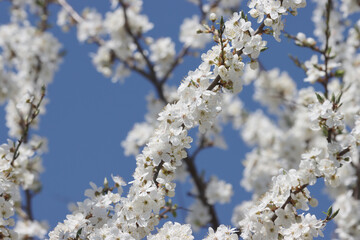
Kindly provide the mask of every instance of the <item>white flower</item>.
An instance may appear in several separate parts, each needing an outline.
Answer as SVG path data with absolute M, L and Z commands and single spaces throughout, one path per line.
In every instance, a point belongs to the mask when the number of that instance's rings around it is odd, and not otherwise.
M 195 49 L 200 48 L 204 48 L 206 44 L 210 41 L 210 36 L 209 34 L 197 33 L 198 30 L 202 30 L 203 28 L 199 21 L 200 21 L 198 16 L 196 15 L 195 15 L 191 18 L 186 18 L 182 24 L 180 28 L 180 42 L 184 43 L 185 45 Z
M 280 208 L 275 211 L 275 213 L 277 217 L 275 221 L 275 224 L 279 226 L 283 226 L 283 227 L 287 228 L 291 226 L 291 224 L 295 223 L 295 216 L 292 207 L 289 206 L 291 205 L 287 205 L 285 209 Z
M 20 220 L 21 221 L 17 221 L 14 231 L 18 234 L 19 238 L 26 238 L 24 239 L 31 237 L 37 237 L 41 239 L 43 239 L 45 236 L 49 228 L 46 222 L 43 222 L 41 223 L 37 221 L 33 221 L 27 220 L 24 221 Z
M 155 68 L 156 73 L 159 78 L 162 78 L 168 70 L 169 70 L 176 52 L 175 51 L 175 45 L 171 40 L 170 38 L 161 38 L 156 41 L 150 45 L 150 52 L 151 50 L 150 60 L 156 63 Z
M 210 204 L 214 204 L 218 202 L 223 203 L 221 204 L 230 202 L 230 199 L 233 194 L 232 185 L 222 180 L 218 180 L 216 176 L 213 176 L 208 184 L 206 188 L 205 194 Z
M 77 35 L 80 42 L 82 42 L 92 37 L 95 37 L 104 32 L 103 26 L 102 19 L 101 15 L 94 9 L 86 8 L 83 12 L 83 21 L 82 21 L 78 23 L 78 31 Z M 60 22 L 62 25 L 63 20 Z
M 194 231 L 198 231 L 201 227 L 205 226 L 211 219 L 208 208 L 202 204 L 199 200 L 197 200 L 190 206 L 190 210 L 186 218 L 186 222 L 190 224 L 194 230 Z
M 155 235 L 149 235 L 147 239 L 150 240 L 169 240 L 167 239 L 176 240 L 192 240 L 193 238 L 191 228 L 189 224 L 186 224 L 182 225 L 176 222 L 174 223 L 170 222 L 166 222 L 161 229 L 158 229 L 158 233 Z
M 231 229 L 227 227 L 224 225 L 220 225 L 215 232 L 213 229 L 214 228 L 209 227 L 208 232 L 209 232 L 207 237 L 204 238 L 204 240 L 238 240 L 239 238 L 237 234 L 236 233 L 235 229 Z

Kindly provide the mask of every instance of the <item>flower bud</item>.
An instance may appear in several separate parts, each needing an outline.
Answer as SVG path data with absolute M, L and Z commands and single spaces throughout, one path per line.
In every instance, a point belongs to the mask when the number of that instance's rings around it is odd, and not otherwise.
M 252 61 L 251 63 L 250 61 L 250 67 L 253 71 L 254 70 L 258 69 L 259 65 L 260 64 L 256 61 Z
M 310 37 L 306 39 L 307 44 L 311 46 L 315 46 L 316 45 L 316 41 L 312 38 Z
M 215 13 L 211 13 L 209 17 L 210 21 L 215 22 L 217 19 L 217 17 Z
M 252 16 L 250 17 L 257 18 L 259 17 L 259 12 L 255 9 L 251 9 L 249 12 L 249 14 Z
M 264 21 L 265 26 L 269 26 L 268 27 L 272 26 L 273 22 L 273 20 L 269 18 L 266 18 Z
M 318 200 L 315 198 L 310 198 L 309 201 L 310 206 L 313 207 L 317 207 L 318 205 Z

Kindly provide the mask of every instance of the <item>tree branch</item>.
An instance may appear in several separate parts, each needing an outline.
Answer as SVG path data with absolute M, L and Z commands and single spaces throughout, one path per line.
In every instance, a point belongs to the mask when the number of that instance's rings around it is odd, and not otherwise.
M 208 208 L 211 218 L 210 223 L 213 229 L 217 229 L 219 225 L 219 221 L 216 213 L 215 208 L 213 205 L 209 204 L 208 200 L 206 197 L 205 191 L 206 189 L 206 185 L 202 178 L 199 176 L 198 172 L 194 163 L 194 159 L 190 157 L 188 157 L 184 159 L 184 160 L 187 166 L 187 168 L 194 181 L 196 187 L 198 192 L 198 197 L 202 203 L 202 204 Z
M 325 90 L 324 94 L 327 99 L 328 97 L 328 82 L 330 78 L 328 71 L 328 63 L 330 58 L 329 47 L 329 40 L 331 32 L 330 31 L 330 23 L 329 25 L 331 11 L 332 7 L 332 0 L 328 0 L 327 4 L 326 5 L 326 24 L 325 35 L 326 37 L 325 48 L 323 52 L 325 69 L 325 78 L 321 85 L 323 85 Z
M 165 74 L 163 78 L 160 80 L 160 84 L 162 85 L 167 81 L 171 74 L 174 70 L 181 62 L 184 56 L 188 53 L 189 49 L 189 47 L 183 47 L 183 48 L 177 56 L 174 61 L 171 65 L 169 69 Z

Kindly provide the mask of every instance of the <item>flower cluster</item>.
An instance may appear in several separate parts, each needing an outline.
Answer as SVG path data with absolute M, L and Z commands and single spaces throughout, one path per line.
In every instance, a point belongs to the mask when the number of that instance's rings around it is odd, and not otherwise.
M 171 239 L 169 238 L 176 240 L 193 240 L 194 238 L 192 234 L 191 226 L 187 224 L 188 225 L 182 225 L 178 223 L 166 222 L 161 229 L 158 229 L 158 233 L 155 235 L 149 235 L 147 239 L 150 240 L 162 240 Z
M 254 99 L 258 101 L 262 104 L 270 108 L 273 112 L 278 111 L 280 107 L 283 102 L 291 101 L 294 97 L 296 90 L 296 86 L 293 80 L 289 76 L 286 72 L 280 73 L 279 69 L 274 69 L 267 72 L 261 71 L 260 75 L 254 84 L 255 88 Z
M 213 176 L 208 184 L 207 188 L 206 189 L 206 196 L 210 204 L 214 204 L 217 202 L 221 203 L 225 203 L 230 202 L 230 199 L 233 194 L 232 185 L 222 180 L 218 180 L 216 176 Z
M 205 46 L 210 40 L 211 39 L 209 35 L 202 34 L 198 34 L 198 31 L 203 29 L 203 27 L 200 22 L 200 20 L 198 16 L 195 15 L 191 18 L 185 18 L 180 28 L 180 33 L 179 40 L 186 46 L 196 49 L 201 49 L 205 47 Z
M 2 92 L 0 102 L 2 102 L 6 99 L 10 99 L 6 108 L 6 118 L 10 136 L 20 138 L 22 130 L 18 123 L 28 114 L 30 105 L 26 103 L 30 100 L 36 102 L 35 98 L 39 98 L 41 94 L 41 88 L 52 82 L 54 74 L 61 60 L 59 54 L 61 47 L 60 43 L 49 33 L 39 31 L 35 28 L 30 26 L 23 26 L 15 24 L 4 25 L 0 27 L 0 47 L 2 51 L 0 58 L 3 65 L 2 70 L 3 80 L 0 88 Z M 44 105 L 41 105 L 41 112 L 44 113 Z M 37 125 L 35 120 L 32 125 Z
M 311 104 L 309 107 L 310 112 L 310 120 L 312 121 L 314 130 L 317 130 L 321 128 L 327 128 L 341 131 L 344 129 L 343 114 L 339 111 L 338 110 L 338 106 L 340 99 L 339 99 L 335 102 L 333 102 L 329 100 L 322 100 L 321 96 L 319 94 L 320 102 L 316 102 L 315 104 Z
M 251 0 L 248 5 L 251 9 L 249 12 L 252 17 L 257 18 L 259 23 L 263 21 L 266 26 L 272 27 L 273 31 L 273 35 L 276 40 L 280 42 L 280 34 L 284 27 L 284 24 L 282 20 L 282 15 L 286 15 L 288 11 L 289 13 L 296 15 L 297 13 L 297 9 L 302 8 L 306 6 L 306 0 L 284 0 L 286 1 L 274 0 L 265 1 L 257 0 Z
M 337 218 L 334 219 L 338 227 L 336 231 L 340 239 L 357 239 L 360 235 L 359 225 L 360 221 L 359 215 L 360 207 L 360 201 L 352 196 L 354 192 L 350 191 L 345 193 L 338 196 L 334 204 L 334 208 L 341 209 L 341 214 L 338 214 Z
M 306 82 L 314 83 L 318 81 L 322 81 L 322 77 L 323 78 L 332 70 L 340 66 L 339 65 L 339 64 L 334 62 L 327 65 L 327 69 L 325 69 L 325 65 L 323 64 L 319 64 L 318 61 L 318 57 L 317 55 L 313 55 L 309 61 L 306 61 L 304 65 L 305 65 L 307 77 L 303 80 Z
M 15 1 L 12 12 L 12 23 L 0 26 L 0 86 L 0 103 L 6 103 L 5 111 L 6 124 L 9 129 L 8 136 L 18 141 L 9 140 L 0 146 L 0 154 L 1 210 L 2 214 L 1 223 L 1 236 L 5 239 L 13 239 L 29 237 L 44 237 L 48 230 L 48 225 L 34 220 L 30 212 L 22 207 L 31 201 L 29 196 L 41 190 L 40 175 L 43 171 L 42 162 L 42 154 L 47 151 L 47 140 L 39 136 L 29 133 L 31 128 L 36 128 L 39 121 L 38 115 L 45 113 L 45 90 L 47 85 L 52 82 L 53 76 L 61 61 L 61 45 L 52 34 L 45 32 L 46 26 L 33 27 L 27 19 L 27 6 L 34 12 L 42 11 L 34 1 Z M 12 218 L 16 211 L 18 215 L 16 226 Z M 24 190 L 25 194 L 21 195 L 19 190 Z
M 241 235 L 244 239 L 259 238 L 276 239 L 280 236 L 286 239 L 292 239 L 296 238 L 301 239 L 311 239 L 322 234 L 322 230 L 325 225 L 322 220 L 318 220 L 315 216 L 308 214 L 307 215 L 297 214 L 296 209 L 301 209 L 306 211 L 309 209 L 308 205 L 316 205 L 316 201 L 311 197 L 309 192 L 304 186 L 316 183 L 315 173 L 301 169 L 297 171 L 293 169 L 289 171 L 284 171 L 279 175 L 273 178 L 272 183 L 273 187 L 261 198 L 261 203 L 249 209 L 244 218 L 240 221 Z M 312 154 L 314 158 L 318 157 Z M 310 177 L 312 173 L 314 177 Z
M 318 148 L 314 148 L 306 153 L 302 154 L 302 158 L 298 170 L 292 169 L 288 170 L 282 169 L 278 176 L 273 177 L 271 190 L 261 197 L 261 202 L 250 208 L 249 212 L 244 212 L 243 208 L 239 208 L 237 215 L 246 215 L 239 223 L 242 232 L 241 235 L 244 239 L 268 236 L 267 239 L 276 239 L 280 236 L 285 239 L 304 238 L 310 238 L 322 236 L 322 230 L 328 220 L 332 218 L 330 213 L 327 219 L 319 220 L 314 216 L 309 214 L 304 215 L 297 213 L 296 209 L 307 211 L 310 205 L 314 207 L 318 204 L 316 199 L 311 196 L 307 186 L 316 184 L 318 178 L 324 178 L 327 185 L 333 188 L 339 186 L 344 173 L 338 170 L 348 167 L 354 153 L 354 138 L 350 136 L 344 136 L 342 140 L 331 135 L 339 135 L 344 128 L 344 123 L 341 117 L 328 117 L 331 116 L 341 116 L 338 106 L 341 96 L 333 98 L 332 102 L 325 100 L 318 94 L 318 101 L 308 106 L 312 110 L 316 104 L 319 109 L 323 107 L 325 111 L 312 111 L 309 115 L 317 124 L 321 126 L 326 134 L 328 143 L 324 151 Z M 356 133 L 356 128 L 352 131 L 352 135 Z M 239 219 L 237 216 L 233 219 Z
M 176 168 L 182 164 L 181 160 L 187 156 L 184 148 L 189 148 L 192 138 L 187 135 L 187 131 L 199 124 L 200 131 L 204 132 L 211 127 L 212 123 L 220 109 L 219 107 L 220 95 L 207 89 L 210 84 L 210 75 L 207 74 L 208 68 L 203 64 L 195 71 L 190 73 L 178 89 L 179 101 L 174 104 L 168 104 L 160 114 L 158 119 L 160 122 L 153 135 L 144 149 L 141 154 L 137 156 L 137 167 L 134 174 L 134 180 L 128 194 L 127 198 L 122 199 L 118 204 L 120 197 L 115 198 L 116 201 L 111 200 L 105 202 L 108 204 L 113 204 L 117 203 L 113 210 L 113 217 L 107 223 L 101 222 L 95 225 L 88 221 L 81 224 L 76 224 L 70 221 L 66 221 L 58 226 L 51 234 L 51 239 L 57 239 L 66 234 L 65 236 L 70 236 L 81 229 L 82 236 L 92 235 L 91 233 L 96 229 L 113 226 L 122 225 L 120 232 L 129 234 L 136 239 L 146 236 L 154 227 L 158 222 L 157 214 L 164 203 L 165 196 L 174 196 L 175 185 L 172 181 L 174 180 Z M 89 213 L 87 210 L 92 208 L 86 207 L 77 212 L 77 216 L 83 215 L 79 220 L 86 219 Z M 86 201 L 87 204 L 97 205 L 91 201 Z M 108 193 L 106 193 L 105 197 L 110 198 Z M 101 192 L 101 189 L 95 192 Z M 74 224 L 77 228 L 73 228 Z

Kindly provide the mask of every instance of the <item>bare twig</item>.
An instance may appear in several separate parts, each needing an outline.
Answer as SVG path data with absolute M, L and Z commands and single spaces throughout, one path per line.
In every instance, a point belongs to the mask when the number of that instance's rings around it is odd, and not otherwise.
M 326 5 L 326 21 L 325 38 L 326 36 L 325 48 L 323 52 L 325 69 L 325 78 L 323 82 L 321 82 L 324 87 L 325 91 L 324 94 L 327 99 L 328 96 L 328 82 L 330 78 L 328 71 L 328 63 L 330 58 L 329 47 L 329 41 L 331 32 L 330 31 L 330 23 L 329 25 L 330 20 L 330 16 L 332 8 L 332 0 L 328 0 L 327 4 Z
M 210 222 L 211 226 L 215 229 L 219 226 L 219 222 L 215 208 L 213 205 L 209 204 L 208 200 L 205 193 L 206 188 L 206 184 L 200 176 L 196 168 L 194 161 L 194 159 L 190 157 L 188 157 L 184 159 L 184 160 L 187 166 L 187 168 L 194 182 L 198 192 L 198 197 L 202 203 L 202 204 L 208 208 L 211 218 Z
M 169 69 L 165 74 L 163 78 L 160 80 L 160 84 L 162 85 L 167 81 L 171 74 L 174 70 L 181 62 L 184 56 L 188 53 L 189 49 L 189 47 L 185 47 L 185 45 L 183 48 L 174 60 Z
M 68 4 L 66 0 L 57 0 L 60 5 L 65 9 L 76 22 L 79 23 L 83 21 L 83 18 L 73 9 L 71 5 Z
M 317 46 L 315 45 L 305 44 L 300 45 L 303 47 L 310 48 L 312 50 L 321 54 L 324 54 L 324 50 L 322 50 Z M 284 31 L 283 30 L 285 37 L 286 37 L 293 40 L 300 42 L 301 42 L 301 40 L 297 38 L 297 37 L 288 33 Z
M 30 130 L 30 126 L 40 112 L 40 106 L 45 96 L 45 92 L 46 90 L 45 86 L 43 86 L 41 92 L 41 96 L 39 101 L 37 105 L 33 106 L 32 103 L 28 103 L 31 104 L 32 111 L 30 112 L 26 119 L 25 123 L 25 127 L 21 137 L 16 146 L 13 153 L 13 157 L 10 163 L 13 167 L 14 166 L 14 162 L 18 157 L 20 153 L 19 154 L 19 149 L 23 142 L 24 143 L 25 143 L 27 139 L 29 128 Z

